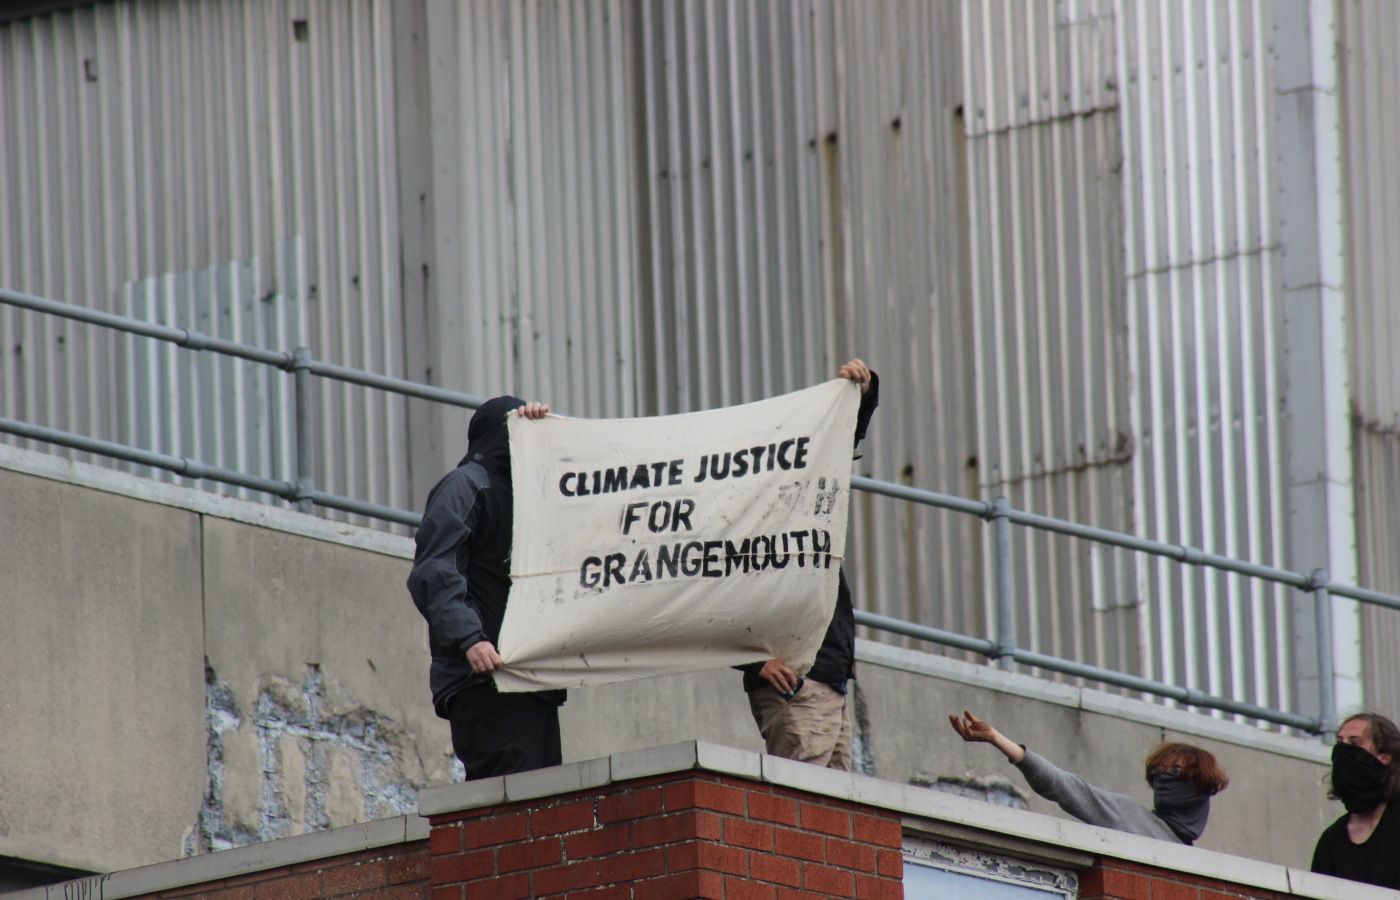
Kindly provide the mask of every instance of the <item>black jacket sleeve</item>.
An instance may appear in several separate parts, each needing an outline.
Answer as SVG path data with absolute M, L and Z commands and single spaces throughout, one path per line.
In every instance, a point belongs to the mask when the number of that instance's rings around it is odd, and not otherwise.
M 459 549 L 476 526 L 481 513 L 480 493 L 489 486 L 473 478 L 464 465 L 445 476 L 430 494 L 416 538 L 415 559 L 407 583 L 413 601 L 428 623 L 430 643 L 435 648 L 449 649 L 463 655 L 473 644 L 486 639 L 479 613 L 467 598 L 467 577 L 458 563 Z
M 879 377 L 872 369 L 870 373 L 871 377 L 868 389 L 862 393 L 860 404 L 858 411 L 853 445 L 858 446 L 865 437 L 869 425 L 879 401 Z

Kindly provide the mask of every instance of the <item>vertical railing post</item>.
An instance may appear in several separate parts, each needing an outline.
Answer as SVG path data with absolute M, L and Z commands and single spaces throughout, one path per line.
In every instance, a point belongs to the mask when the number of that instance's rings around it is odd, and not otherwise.
M 1323 725 L 1324 733 L 1334 730 L 1336 726 L 1336 698 L 1334 670 L 1332 624 L 1332 612 L 1330 607 L 1329 574 L 1327 569 L 1319 568 L 1312 571 L 1310 577 L 1310 587 L 1314 600 L 1318 693 L 1318 713 Z
M 1010 549 L 1009 501 L 1003 495 L 993 501 L 991 517 L 994 529 L 994 551 L 996 606 L 997 659 L 999 668 L 1010 671 L 1014 666 L 1014 652 L 1016 648 L 1015 623 L 1012 594 L 1012 579 Z
M 296 479 L 298 490 L 297 510 L 304 513 L 312 513 L 315 507 L 310 498 L 314 490 L 313 467 L 313 442 L 312 389 L 310 365 L 311 355 L 309 348 L 299 347 L 295 349 L 293 365 L 295 401 Z

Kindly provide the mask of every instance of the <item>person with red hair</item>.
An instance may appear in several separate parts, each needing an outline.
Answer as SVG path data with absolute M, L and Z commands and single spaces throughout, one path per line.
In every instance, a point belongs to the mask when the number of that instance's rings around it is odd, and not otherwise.
M 951 725 L 965 741 L 991 743 L 1024 774 L 1032 790 L 1086 823 L 1192 846 L 1206 828 L 1211 797 L 1228 786 L 1229 780 L 1210 752 L 1189 744 L 1169 742 L 1160 744 L 1149 753 L 1144 764 L 1146 780 L 1152 789 L 1154 801 L 1151 809 L 1130 796 L 1102 790 L 1075 774 L 1061 769 L 1039 755 L 1005 737 L 990 724 L 964 710 L 963 717 L 949 715 Z
M 1315 847 L 1310 869 L 1315 872 L 1400 890 L 1400 802 L 1391 808 L 1391 801 L 1400 801 L 1400 729 L 1390 718 L 1372 713 L 1360 713 L 1343 720 L 1333 750 L 1329 797 L 1343 802 L 1347 812 L 1322 833 Z

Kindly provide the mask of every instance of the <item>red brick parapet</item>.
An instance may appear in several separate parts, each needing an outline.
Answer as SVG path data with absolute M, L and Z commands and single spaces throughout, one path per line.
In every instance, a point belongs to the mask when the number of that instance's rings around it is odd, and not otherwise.
M 500 898 L 550 897 L 645 900 L 816 897 L 902 898 L 902 832 L 898 813 L 729 775 L 696 769 L 618 782 L 588 790 L 431 816 L 433 900 L 460 900 L 481 896 Z
M 560 900 L 658 900 L 682 898 L 789 900 L 817 897 L 890 899 L 904 897 L 904 876 L 927 887 L 933 879 L 1028 879 L 1062 896 L 1088 900 L 1381 900 L 1395 893 L 1281 866 L 1101 828 L 934 791 L 698 742 L 688 742 L 480 781 L 427 788 L 418 795 L 421 814 L 293 837 L 20 892 L 15 900 L 63 900 L 199 897 L 221 900 L 305 900 L 352 897 L 379 900 L 463 900 L 538 897 Z

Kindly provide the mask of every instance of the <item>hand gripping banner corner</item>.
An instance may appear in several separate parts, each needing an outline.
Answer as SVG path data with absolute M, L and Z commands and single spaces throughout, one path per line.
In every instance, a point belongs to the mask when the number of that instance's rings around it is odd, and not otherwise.
M 577 687 L 782 658 L 800 674 L 811 666 L 834 610 L 844 550 L 859 386 L 843 378 L 804 390 L 737 407 L 655 418 L 600 420 L 511 417 L 509 422 L 514 501 L 512 585 L 498 647 L 505 666 L 494 674 L 502 692 Z

